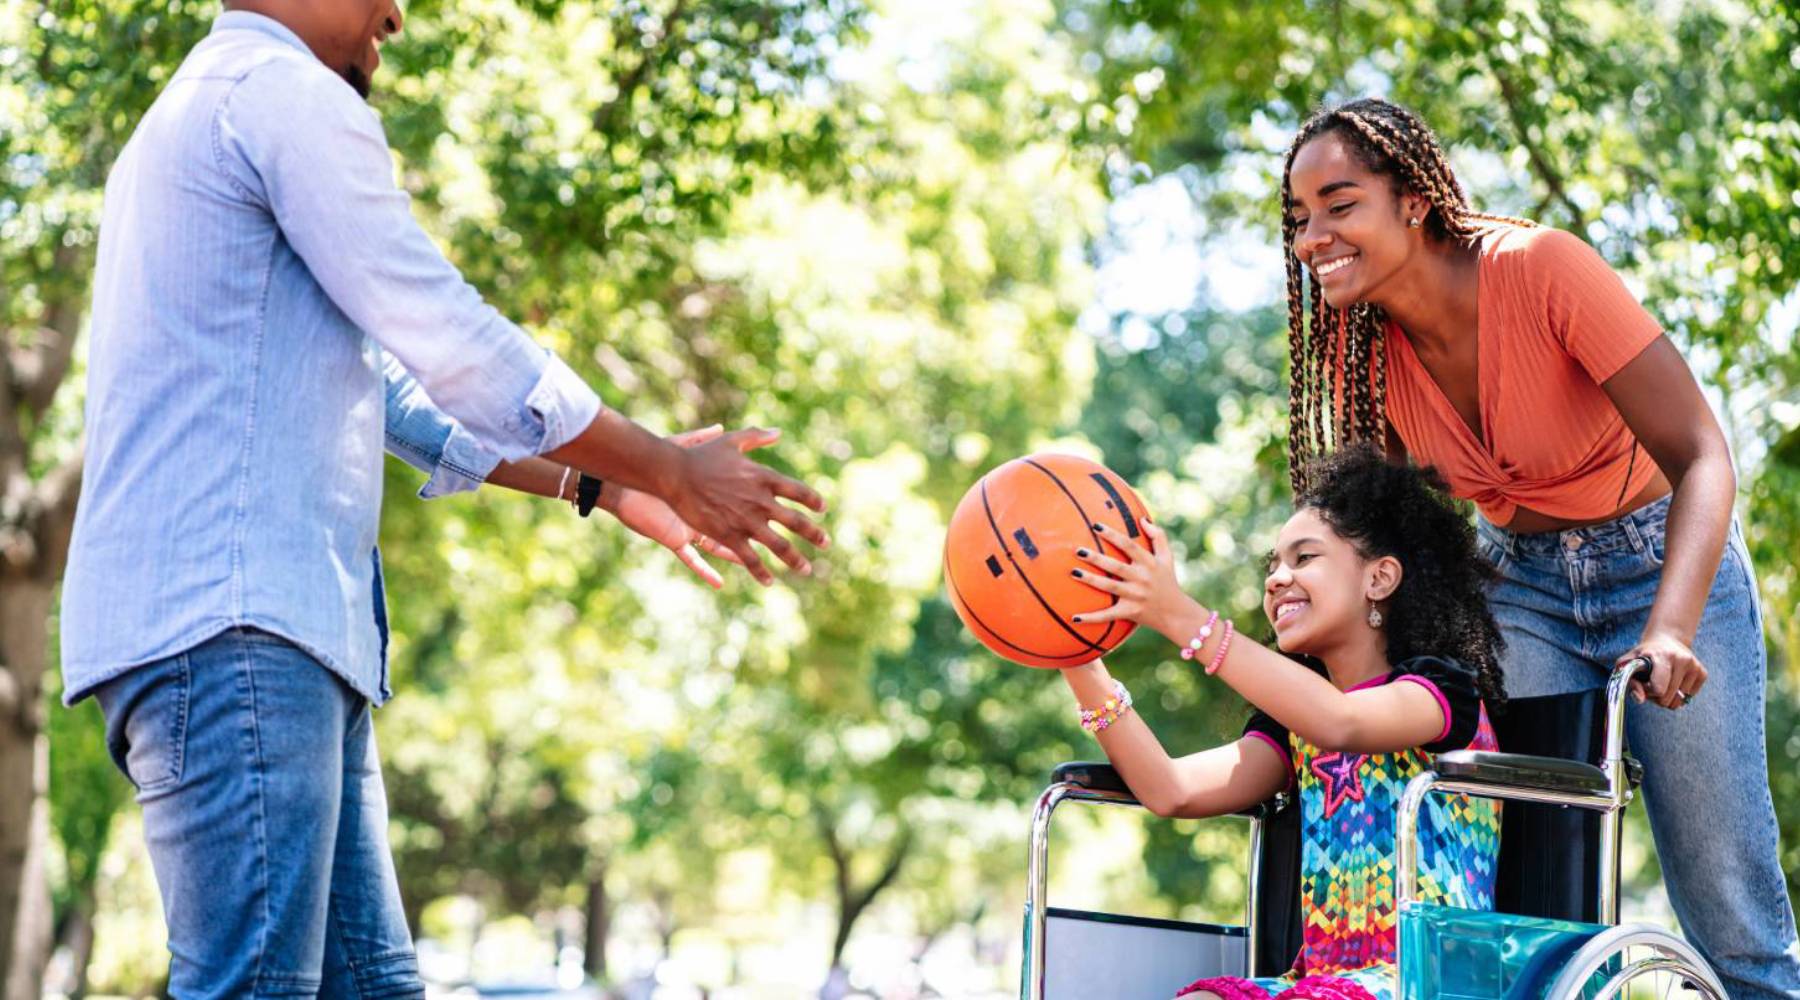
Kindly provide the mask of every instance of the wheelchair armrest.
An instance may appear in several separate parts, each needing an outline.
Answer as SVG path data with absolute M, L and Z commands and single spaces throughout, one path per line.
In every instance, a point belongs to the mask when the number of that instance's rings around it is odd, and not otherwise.
M 1439 754 L 1434 758 L 1433 770 L 1446 777 L 1499 785 L 1520 786 L 1551 791 L 1586 793 L 1605 793 L 1609 786 L 1605 773 L 1593 765 L 1571 759 L 1484 751 L 1463 750 Z
M 1097 791 L 1105 791 L 1128 795 L 1132 794 L 1122 777 L 1111 764 L 1096 762 L 1067 762 L 1055 767 L 1051 777 L 1051 784 L 1066 783 Z
M 1053 769 L 1051 784 L 1066 783 L 1097 791 L 1105 791 L 1131 796 L 1131 791 L 1116 769 L 1110 763 L 1092 762 L 1067 762 Z M 1278 795 L 1273 799 L 1239 811 L 1235 815 L 1258 819 L 1265 819 L 1271 816 L 1286 804 L 1285 795 Z

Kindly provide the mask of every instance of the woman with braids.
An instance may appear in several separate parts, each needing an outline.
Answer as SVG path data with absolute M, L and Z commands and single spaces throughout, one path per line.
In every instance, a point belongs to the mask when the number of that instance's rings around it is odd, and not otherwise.
M 1233 625 L 1183 593 L 1175 580 L 1172 551 L 1160 529 L 1145 523 L 1155 554 L 1133 539 L 1094 525 L 1126 558 L 1078 550 L 1092 566 L 1075 575 L 1118 601 L 1077 621 L 1133 620 L 1163 635 L 1256 706 L 1240 740 L 1173 760 L 1131 706 L 1130 696 L 1098 662 L 1061 671 L 1082 709 L 1080 716 L 1138 799 L 1161 816 L 1204 817 L 1240 810 L 1295 786 L 1302 811 L 1301 951 L 1290 973 L 1271 979 L 1208 978 L 1180 992 L 1190 1000 L 1267 1000 L 1272 997 L 1324 1000 L 1390 1000 L 1395 994 L 1394 809 L 1407 781 L 1447 750 L 1496 748 L 1484 706 L 1502 703 L 1498 630 L 1484 597 L 1490 571 L 1476 551 L 1475 532 L 1430 472 L 1391 463 L 1373 448 L 1360 446 L 1320 459 L 1268 559 L 1263 603 L 1279 652 L 1234 637 Z M 1450 906 L 1491 909 L 1499 833 L 1498 807 L 1490 800 L 1462 798 L 1455 808 L 1429 811 L 1421 820 L 1422 897 Z
M 1601 687 L 1614 665 L 1644 655 L 1655 667 L 1627 714 L 1630 744 L 1645 766 L 1648 810 L 1670 898 L 1687 934 L 1738 998 L 1800 998 L 1800 946 L 1781 868 L 1764 744 L 1765 652 L 1753 575 L 1733 508 L 1735 477 L 1724 436 L 1681 355 L 1596 252 L 1572 234 L 1472 211 L 1431 130 L 1407 109 L 1367 98 L 1317 113 L 1305 122 L 1288 153 L 1282 192 L 1292 358 L 1290 455 L 1296 489 L 1305 492 L 1308 457 L 1351 442 L 1374 442 L 1440 470 L 1454 495 L 1474 501 L 1481 553 L 1500 576 L 1488 595 L 1507 645 L 1504 667 L 1509 695 L 1518 700 L 1565 696 Z M 1542 752 L 1516 743 L 1508 726 L 1508 750 Z

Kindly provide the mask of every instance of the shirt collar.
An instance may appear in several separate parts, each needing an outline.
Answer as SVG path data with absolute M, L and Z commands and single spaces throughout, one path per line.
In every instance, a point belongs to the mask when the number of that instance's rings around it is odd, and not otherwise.
M 254 12 L 232 10 L 220 14 L 213 23 L 210 33 L 214 34 L 229 30 L 250 30 L 259 32 L 292 46 L 309 55 L 314 53 L 300 37 L 284 24 L 272 18 Z

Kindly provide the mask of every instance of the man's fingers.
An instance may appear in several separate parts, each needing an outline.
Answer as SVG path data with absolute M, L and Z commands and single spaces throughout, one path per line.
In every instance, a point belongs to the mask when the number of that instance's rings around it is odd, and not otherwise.
M 770 470 L 770 474 L 774 479 L 772 487 L 776 496 L 795 501 L 818 513 L 826 512 L 826 504 L 822 496 L 806 485 L 792 478 Z
M 810 576 L 811 566 L 795 545 L 765 524 L 752 533 L 752 538 L 772 554 L 797 572 Z
M 672 443 L 685 447 L 692 447 L 716 439 L 724 433 L 722 425 L 716 423 L 709 426 L 690 430 L 671 435 L 669 439 Z
M 746 452 L 774 444 L 780 439 L 782 431 L 772 428 L 751 427 L 732 432 L 726 436 L 740 452 Z
M 694 544 L 703 552 L 736 564 L 742 564 L 736 553 L 706 535 L 696 535 Z
M 819 549 L 827 548 L 830 543 L 829 537 L 823 528 L 798 511 L 777 503 L 772 505 L 771 518 L 795 534 L 805 539 Z
M 692 544 L 682 546 L 676 550 L 677 557 L 692 571 L 714 589 L 723 589 L 723 578 L 699 554 Z
M 774 578 L 754 548 L 745 539 L 732 543 L 728 547 L 738 556 L 737 561 L 760 584 L 767 586 L 774 584 Z

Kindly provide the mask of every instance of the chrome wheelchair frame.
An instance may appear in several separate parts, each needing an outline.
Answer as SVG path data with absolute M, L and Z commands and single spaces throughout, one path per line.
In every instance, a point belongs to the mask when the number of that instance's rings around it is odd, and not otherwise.
M 1397 998 L 1420 1000 L 1437 995 L 1407 973 L 1410 964 L 1428 968 L 1431 956 L 1410 954 L 1412 949 L 1428 950 L 1429 933 L 1421 928 L 1435 913 L 1468 913 L 1481 927 L 1485 946 L 1499 951 L 1546 947 L 1546 958 L 1567 955 L 1546 988 L 1531 982 L 1507 987 L 1505 994 L 1560 1000 L 1607 1000 L 1630 993 L 1632 985 L 1653 975 L 1709 1000 L 1728 1000 L 1722 985 L 1700 956 L 1683 939 L 1658 927 L 1618 924 L 1619 851 L 1622 816 L 1640 776 L 1637 764 L 1624 754 L 1624 703 L 1632 680 L 1649 675 L 1649 660 L 1638 658 L 1616 668 L 1606 685 L 1603 754 L 1598 766 L 1575 760 L 1480 751 L 1457 751 L 1436 756 L 1433 769 L 1411 778 L 1397 807 Z M 1600 869 L 1597 880 L 1598 923 L 1593 925 L 1447 910 L 1419 900 L 1419 813 L 1432 793 L 1447 793 L 1586 809 L 1601 814 Z M 1058 768 L 1034 807 L 1028 861 L 1021 1000 L 1046 1000 L 1049 826 L 1057 805 L 1067 801 L 1139 806 L 1113 769 L 1104 764 L 1066 764 Z M 1251 825 L 1244 942 L 1246 975 L 1253 975 L 1262 923 L 1259 907 L 1263 821 L 1284 806 L 1280 798 L 1243 813 Z M 1529 928 L 1510 940 L 1508 927 Z M 1554 956 L 1543 942 L 1555 940 Z

